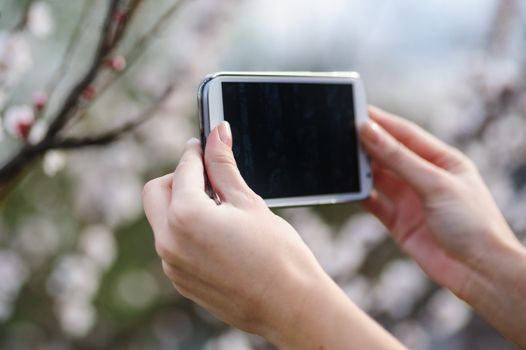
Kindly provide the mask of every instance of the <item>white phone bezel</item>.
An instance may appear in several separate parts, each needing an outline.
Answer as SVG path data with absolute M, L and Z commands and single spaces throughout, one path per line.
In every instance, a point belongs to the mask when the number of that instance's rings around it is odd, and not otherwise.
M 199 90 L 202 136 L 205 140 L 210 131 L 224 119 L 223 111 L 222 82 L 261 82 L 314 83 L 353 84 L 355 116 L 356 123 L 358 128 L 368 117 L 365 90 L 361 78 L 357 73 L 351 72 L 317 73 L 307 72 L 218 72 L 204 80 Z M 372 184 L 372 178 L 369 161 L 358 141 L 358 158 L 359 166 L 360 192 L 293 197 L 264 199 L 268 207 L 278 207 L 301 206 L 345 202 L 365 199 L 370 195 Z

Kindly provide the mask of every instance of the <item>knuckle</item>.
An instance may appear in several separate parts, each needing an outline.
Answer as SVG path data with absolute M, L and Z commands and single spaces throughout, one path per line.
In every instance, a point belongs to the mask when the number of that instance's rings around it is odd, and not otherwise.
M 175 201 L 170 204 L 168 217 L 168 221 L 169 225 L 172 229 L 176 230 L 176 233 L 184 232 L 184 228 L 186 228 L 198 219 L 198 211 L 194 205 L 192 205 L 191 201 Z
M 252 208 L 260 208 L 264 207 L 267 208 L 266 204 L 262 197 L 250 190 L 249 192 L 245 193 L 246 201 L 247 205 Z
M 192 295 L 188 289 L 184 287 L 179 284 L 172 282 L 173 287 L 175 288 L 180 295 L 187 299 L 192 300 Z
M 479 171 L 475 163 L 461 151 L 457 148 L 453 146 L 448 146 L 447 159 L 452 160 L 448 163 L 452 163 L 452 165 L 457 167 L 461 169 Z
M 386 148 L 385 156 L 386 160 L 393 162 L 397 162 L 401 159 L 402 155 L 402 145 L 399 141 L 395 140 L 392 142 L 390 142 Z
M 171 265 L 170 264 L 163 260 L 162 264 L 162 268 L 165 275 L 173 282 L 177 283 L 181 278 L 179 273 L 176 268 L 175 268 Z
M 466 160 L 467 158 L 459 149 L 453 146 L 449 145 L 448 145 L 451 156 L 459 160 Z
M 152 191 L 154 187 L 156 187 L 157 182 L 156 179 L 152 179 L 154 180 L 150 180 L 144 185 L 142 193 L 142 197 L 143 199 L 147 197 Z
M 436 177 L 434 181 L 432 183 L 429 189 L 429 195 L 433 196 L 442 195 L 442 194 L 451 192 L 455 187 L 456 184 L 453 177 L 447 174 L 440 174 L 442 175 Z
M 478 167 L 474 161 L 468 157 L 458 150 L 457 149 L 458 155 L 458 157 L 466 169 L 473 171 L 478 172 Z
M 155 240 L 155 250 L 158 256 L 164 261 L 170 262 L 174 262 L 176 259 L 176 255 L 172 248 L 170 246 L 159 240 Z
M 211 156 L 211 162 L 218 165 L 236 167 L 236 163 L 232 155 L 231 154 L 223 153 L 218 153 Z

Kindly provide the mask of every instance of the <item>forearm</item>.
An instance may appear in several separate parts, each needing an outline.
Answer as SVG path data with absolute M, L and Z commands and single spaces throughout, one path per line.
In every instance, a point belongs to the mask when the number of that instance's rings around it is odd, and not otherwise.
M 354 304 L 329 277 L 325 276 L 325 280 L 314 285 L 302 287 L 304 291 L 308 291 L 307 295 L 297 299 L 302 301 L 297 305 L 297 311 L 294 317 L 289 320 L 289 324 L 282 327 L 268 336 L 269 340 L 282 350 L 297 349 L 332 349 L 336 350 L 361 349 L 406 349 L 403 345 Z
M 490 323 L 505 336 L 521 348 L 526 348 L 526 334 L 524 330 L 526 326 L 526 251 L 519 242 L 507 240 L 494 245 L 487 251 L 486 258 L 480 261 L 474 269 L 474 273 L 467 283 L 460 297 L 470 304 L 478 314 Z

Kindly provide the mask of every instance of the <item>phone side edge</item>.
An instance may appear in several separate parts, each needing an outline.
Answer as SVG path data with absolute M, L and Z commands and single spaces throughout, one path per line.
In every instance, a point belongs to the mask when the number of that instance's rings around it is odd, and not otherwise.
M 206 147 L 206 142 L 207 138 L 211 131 L 210 126 L 209 88 L 211 83 L 214 78 L 212 75 L 208 75 L 200 84 L 198 90 L 198 107 L 199 127 L 199 131 L 201 146 L 204 155 Z M 217 203 L 215 204 L 220 204 L 221 202 L 217 193 L 213 189 L 211 183 L 205 169 L 204 172 L 205 191 L 211 199 L 212 199 Z
M 357 140 L 356 138 L 358 153 L 360 183 L 360 194 L 362 194 L 361 199 L 365 199 L 369 197 L 372 190 L 373 182 L 372 174 L 369 157 L 364 150 L 360 141 L 360 135 L 359 130 L 364 123 L 368 120 L 368 108 L 364 82 L 361 78 L 353 78 L 353 91 L 355 104 L 356 134 Z

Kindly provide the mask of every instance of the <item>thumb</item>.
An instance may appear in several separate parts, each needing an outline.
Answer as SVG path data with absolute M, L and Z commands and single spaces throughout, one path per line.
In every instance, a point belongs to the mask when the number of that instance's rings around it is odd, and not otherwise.
M 232 152 L 232 136 L 229 122 L 223 121 L 211 131 L 207 139 L 204 155 L 205 165 L 206 171 L 213 190 L 217 193 L 223 202 L 228 202 L 237 206 L 245 202 L 250 195 L 253 195 L 253 191 L 246 184 L 239 171 Z

